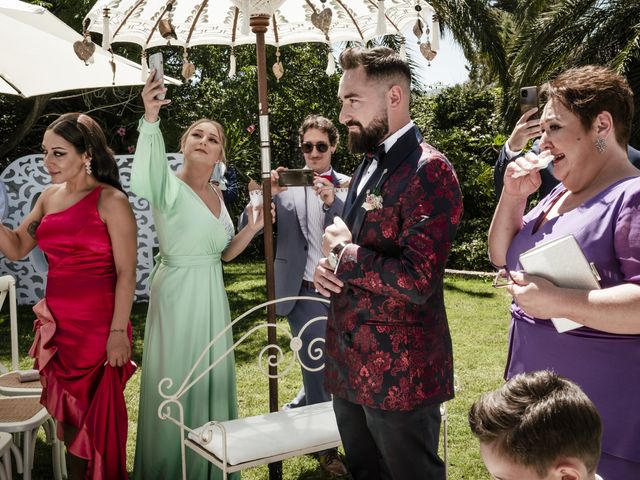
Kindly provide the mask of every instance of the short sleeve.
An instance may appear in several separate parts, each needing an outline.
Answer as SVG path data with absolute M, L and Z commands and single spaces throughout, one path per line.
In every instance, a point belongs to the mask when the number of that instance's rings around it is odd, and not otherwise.
M 614 249 L 622 272 L 624 276 L 625 281 L 640 284 L 640 178 L 639 181 L 634 183 L 637 187 L 636 191 L 626 197 L 624 202 L 619 212 L 615 227 L 614 240 Z

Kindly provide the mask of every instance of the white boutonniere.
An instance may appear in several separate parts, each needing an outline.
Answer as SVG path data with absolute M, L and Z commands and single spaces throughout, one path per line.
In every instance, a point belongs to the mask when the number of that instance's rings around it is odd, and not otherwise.
M 386 168 L 382 173 L 380 178 L 372 190 L 367 190 L 365 200 L 362 205 L 362 208 L 366 211 L 370 211 L 379 209 L 383 208 L 383 199 L 380 191 L 379 186 L 386 173 L 388 172 Z
M 379 209 L 383 207 L 383 200 L 381 195 L 375 193 L 371 193 L 368 189 L 365 200 L 361 207 L 368 211 Z

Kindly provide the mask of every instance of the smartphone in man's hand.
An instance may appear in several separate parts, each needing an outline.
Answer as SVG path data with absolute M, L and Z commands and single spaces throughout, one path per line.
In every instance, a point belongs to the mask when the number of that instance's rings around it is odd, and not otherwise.
M 531 109 L 535 107 L 540 108 L 539 101 L 539 90 L 537 86 L 529 86 L 525 87 L 521 87 L 519 97 L 520 111 L 521 115 Z M 529 118 L 531 119 L 535 119 L 540 117 L 540 110 L 538 111 Z
M 151 70 L 155 70 L 154 78 L 155 82 L 164 78 L 163 61 L 163 57 L 161 52 L 153 53 L 149 58 L 149 67 Z M 166 94 L 163 93 L 156 95 L 155 99 L 162 100 L 165 98 L 165 95 Z
M 314 174 L 312 170 L 308 169 L 289 169 L 287 170 L 282 170 L 277 173 L 279 177 L 278 182 L 278 186 L 312 186 L 314 182 Z

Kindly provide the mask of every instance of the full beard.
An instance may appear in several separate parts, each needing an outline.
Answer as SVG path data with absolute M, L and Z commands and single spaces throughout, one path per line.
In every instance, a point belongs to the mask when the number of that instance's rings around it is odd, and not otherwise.
M 375 119 L 365 128 L 358 122 L 350 122 L 346 126 L 360 126 L 360 131 L 349 130 L 348 137 L 348 148 L 353 153 L 365 153 L 375 149 L 382 140 L 387 134 L 389 130 L 388 118 L 384 115 Z

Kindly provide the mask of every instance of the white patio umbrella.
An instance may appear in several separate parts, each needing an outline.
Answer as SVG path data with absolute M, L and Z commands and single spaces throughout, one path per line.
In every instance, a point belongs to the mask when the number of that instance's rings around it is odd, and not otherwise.
M 122 57 L 113 56 L 96 44 L 92 63 L 85 64 L 74 52 L 74 42 L 81 42 L 84 37 L 44 8 L 15 0 L 0 0 L 0 43 L 2 50 L 0 57 L 0 93 L 19 95 L 25 97 L 68 90 L 103 87 L 135 85 L 143 84 L 141 66 Z M 180 84 L 177 80 L 166 78 L 168 83 Z
M 145 53 L 146 49 L 170 44 L 184 47 L 185 67 L 182 72 L 188 78 L 195 68 L 188 61 L 188 48 L 198 45 L 227 45 L 233 47 L 237 45 L 257 43 L 259 92 L 264 91 L 264 95 L 260 96 L 261 112 L 266 117 L 260 122 L 262 146 L 263 173 L 270 171 L 266 89 L 266 67 L 259 62 L 264 61 L 264 44 L 278 46 L 296 43 L 316 42 L 329 44 L 333 42 L 352 41 L 364 42 L 388 33 L 401 35 L 411 27 L 418 40 L 421 53 L 430 61 L 434 58 L 439 47 L 439 23 L 432 6 L 423 0 L 150 0 L 98 0 L 85 17 L 89 30 L 103 34 L 102 46 L 108 49 L 112 43 L 128 42 L 140 45 Z M 272 68 L 278 79 L 284 68 L 278 63 Z M 235 73 L 235 58 L 232 50 L 230 76 Z M 333 54 L 329 52 L 328 73 L 332 73 Z
M 425 24 L 432 20 L 432 16 L 435 12 L 429 2 L 417 0 L 172 0 L 97 0 L 86 17 L 91 21 L 90 30 L 107 34 L 107 41 L 103 40 L 103 47 L 107 48 L 109 42 L 131 42 L 147 48 L 170 44 L 186 47 L 198 45 L 236 45 L 256 43 L 255 36 L 250 33 L 250 19 L 259 16 L 269 17 L 270 25 L 265 35 L 265 43 L 275 46 L 297 43 L 315 42 L 326 43 L 348 41 L 367 41 L 378 36 L 388 34 L 402 34 L 419 19 Z M 104 19 L 108 19 L 108 29 L 104 31 Z

